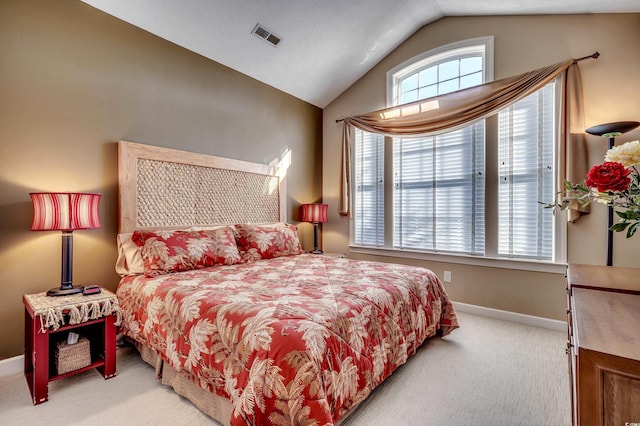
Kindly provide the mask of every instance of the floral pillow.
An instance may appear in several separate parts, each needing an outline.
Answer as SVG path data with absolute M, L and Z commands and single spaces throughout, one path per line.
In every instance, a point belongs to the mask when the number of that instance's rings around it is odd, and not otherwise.
M 236 229 L 238 232 L 238 246 L 241 256 L 244 261 L 249 261 L 273 258 L 291 255 L 297 255 L 303 253 L 302 249 L 299 242 L 296 226 L 287 224 L 263 225 L 237 224 Z
M 140 247 L 146 276 L 151 277 L 169 273 L 198 269 L 217 265 L 238 263 L 242 261 L 235 240 L 235 231 L 230 226 L 213 230 L 191 231 L 135 231 L 132 236 L 132 240 Z

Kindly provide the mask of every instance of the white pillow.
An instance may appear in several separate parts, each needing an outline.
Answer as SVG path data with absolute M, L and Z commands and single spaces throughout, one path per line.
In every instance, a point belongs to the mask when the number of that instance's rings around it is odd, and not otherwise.
M 141 248 L 136 245 L 132 240 L 132 233 L 117 234 L 117 240 L 118 258 L 115 267 L 117 273 L 122 276 L 138 274 L 144 274 L 144 265 L 141 253 Z
M 124 234 L 119 234 L 116 238 L 118 245 L 118 259 L 116 262 L 116 271 L 120 276 L 140 274 L 144 274 L 144 264 L 142 261 L 142 255 L 139 247 L 135 244 L 131 238 L 132 232 Z

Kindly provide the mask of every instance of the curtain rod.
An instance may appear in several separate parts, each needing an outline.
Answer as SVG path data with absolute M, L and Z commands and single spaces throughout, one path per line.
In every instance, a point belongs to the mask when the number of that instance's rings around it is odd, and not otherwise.
M 585 56 L 580 58 L 574 59 L 574 63 L 593 58 L 594 59 L 598 59 L 598 58 L 600 55 L 601 54 L 597 51 L 592 54 L 587 56 Z M 344 121 L 344 118 L 340 119 L 336 119 L 335 122 L 338 123 Z
M 593 58 L 593 59 L 597 59 L 600 55 L 601 54 L 597 51 L 590 55 L 576 59 L 575 58 L 574 63 L 588 59 Z

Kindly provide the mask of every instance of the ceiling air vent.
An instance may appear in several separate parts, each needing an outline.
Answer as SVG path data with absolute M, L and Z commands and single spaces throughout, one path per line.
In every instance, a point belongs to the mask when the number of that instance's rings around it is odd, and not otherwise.
M 252 31 L 253 34 L 269 43 L 274 46 L 275 46 L 281 41 L 281 37 L 274 34 L 259 24 L 257 24 Z

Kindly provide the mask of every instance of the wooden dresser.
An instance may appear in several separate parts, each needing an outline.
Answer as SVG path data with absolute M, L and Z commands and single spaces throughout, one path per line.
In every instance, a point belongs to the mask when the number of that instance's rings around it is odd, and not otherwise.
M 571 383 L 573 423 L 579 425 L 640 425 L 640 269 L 571 264 L 568 270 L 568 343 L 569 367 Z

